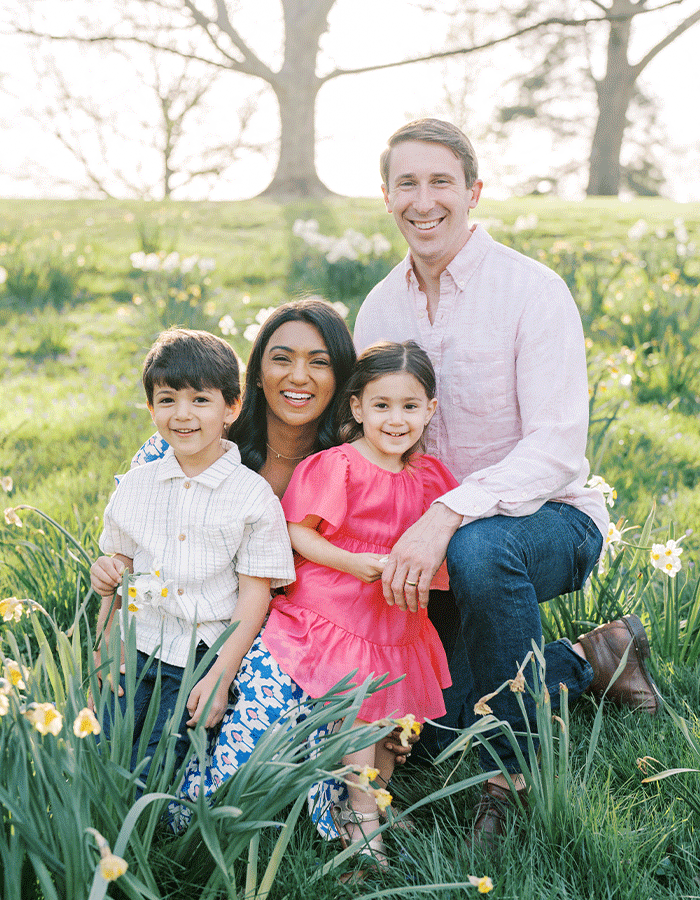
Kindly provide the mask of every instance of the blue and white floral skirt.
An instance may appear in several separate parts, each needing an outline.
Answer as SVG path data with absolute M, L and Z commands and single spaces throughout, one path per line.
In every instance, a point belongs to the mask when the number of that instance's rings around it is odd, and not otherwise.
M 226 712 L 218 730 L 212 730 L 202 767 L 196 754 L 189 760 L 178 795 L 193 802 L 203 790 L 207 798 L 248 760 L 257 742 L 267 729 L 282 716 L 286 716 L 290 727 L 308 717 L 313 701 L 277 664 L 258 635 L 244 658 L 232 686 L 236 699 Z M 309 812 L 320 834 L 328 841 L 338 836 L 331 814 L 333 808 L 348 798 L 345 783 L 332 779 L 328 779 L 313 785 L 308 796 Z M 172 802 L 169 811 L 172 830 L 182 832 L 189 823 L 192 813 L 187 807 Z M 309 751 L 326 736 L 333 727 L 332 723 L 314 732 L 309 739 Z

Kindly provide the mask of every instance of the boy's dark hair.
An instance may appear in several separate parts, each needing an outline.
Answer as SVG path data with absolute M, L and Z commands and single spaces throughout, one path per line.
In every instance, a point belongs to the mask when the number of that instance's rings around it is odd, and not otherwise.
M 414 341 L 409 340 L 402 343 L 382 341 L 370 345 L 361 353 L 356 362 L 355 367 L 344 389 L 339 409 L 339 431 L 341 440 L 349 443 L 363 436 L 363 426 L 353 418 L 349 400 L 354 396 L 361 398 L 363 392 L 370 383 L 386 375 L 401 372 L 405 372 L 414 376 L 424 389 L 429 400 L 436 396 L 436 378 L 433 366 L 427 353 Z M 401 456 L 405 464 L 410 457 L 421 446 L 422 440 L 418 442 Z
M 238 361 L 234 351 L 226 341 L 210 333 L 173 327 L 161 333 L 149 351 L 143 364 L 142 379 L 149 406 L 153 405 L 154 386 L 164 384 L 176 391 L 189 386 L 195 390 L 212 389 L 220 390 L 227 405 L 231 405 L 240 398 L 240 378 Z

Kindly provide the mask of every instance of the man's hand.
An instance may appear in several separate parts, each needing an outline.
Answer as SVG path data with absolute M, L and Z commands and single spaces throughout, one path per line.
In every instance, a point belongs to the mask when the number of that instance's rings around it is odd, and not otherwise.
M 438 501 L 432 505 L 417 522 L 406 531 L 393 547 L 382 576 L 383 593 L 387 603 L 415 613 L 419 607 L 427 608 L 430 585 L 435 574 L 444 560 L 450 539 L 462 523 L 462 517 Z

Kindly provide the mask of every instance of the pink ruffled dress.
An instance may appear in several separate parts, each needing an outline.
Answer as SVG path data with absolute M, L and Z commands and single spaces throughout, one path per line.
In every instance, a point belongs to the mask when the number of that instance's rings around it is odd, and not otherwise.
M 296 582 L 286 587 L 286 595 L 275 596 L 262 640 L 282 669 L 312 697 L 320 697 L 356 668 L 356 683 L 361 683 L 370 675 L 406 676 L 398 683 L 374 693 L 363 702 L 358 718 L 367 721 L 413 713 L 419 722 L 445 713 L 441 690 L 451 684 L 446 655 L 425 609 L 413 613 L 385 604 L 380 581 L 367 585 L 351 575 L 296 557 Z M 402 533 L 416 521 L 435 499 L 457 486 L 457 481 L 442 463 L 428 455 L 418 457 L 400 473 L 392 473 L 374 465 L 348 443 L 311 456 L 298 465 L 282 502 L 287 522 L 301 522 L 307 515 L 320 516 L 319 532 L 334 544 L 353 552 L 389 553 Z M 446 584 L 434 581 L 432 586 L 445 588 Z

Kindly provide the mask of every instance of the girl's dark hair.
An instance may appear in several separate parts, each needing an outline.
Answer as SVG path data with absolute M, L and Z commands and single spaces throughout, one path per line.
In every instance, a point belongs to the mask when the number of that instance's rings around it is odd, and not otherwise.
M 228 438 L 238 445 L 243 463 L 256 472 L 261 469 L 267 458 L 267 406 L 263 390 L 260 385 L 262 357 L 272 335 L 283 324 L 293 321 L 304 322 L 314 327 L 321 335 L 328 351 L 335 379 L 335 394 L 319 420 L 317 436 L 313 453 L 340 444 L 337 428 L 337 411 L 339 399 L 356 359 L 355 349 L 346 323 L 330 304 L 319 299 L 308 298 L 287 303 L 277 308 L 263 324 L 253 344 L 247 366 L 241 413 L 229 429 Z
M 143 365 L 142 380 L 149 406 L 153 406 L 154 386 L 164 384 L 176 391 L 189 386 L 196 391 L 206 388 L 220 390 L 227 405 L 233 404 L 240 396 L 240 380 L 238 360 L 233 349 L 222 339 L 208 332 L 176 328 L 170 328 L 160 334 L 148 353 Z
M 363 392 L 370 383 L 385 375 L 401 372 L 406 372 L 414 376 L 423 387 L 429 400 L 434 399 L 436 392 L 436 378 L 433 366 L 427 354 L 415 341 L 410 340 L 402 343 L 388 342 L 377 342 L 367 347 L 358 358 L 351 376 L 346 385 L 339 406 L 339 431 L 341 442 L 351 442 L 363 436 L 363 426 L 353 418 L 349 399 L 354 396 L 361 398 Z M 422 439 L 402 455 L 402 460 L 405 464 L 409 458 L 422 444 Z

